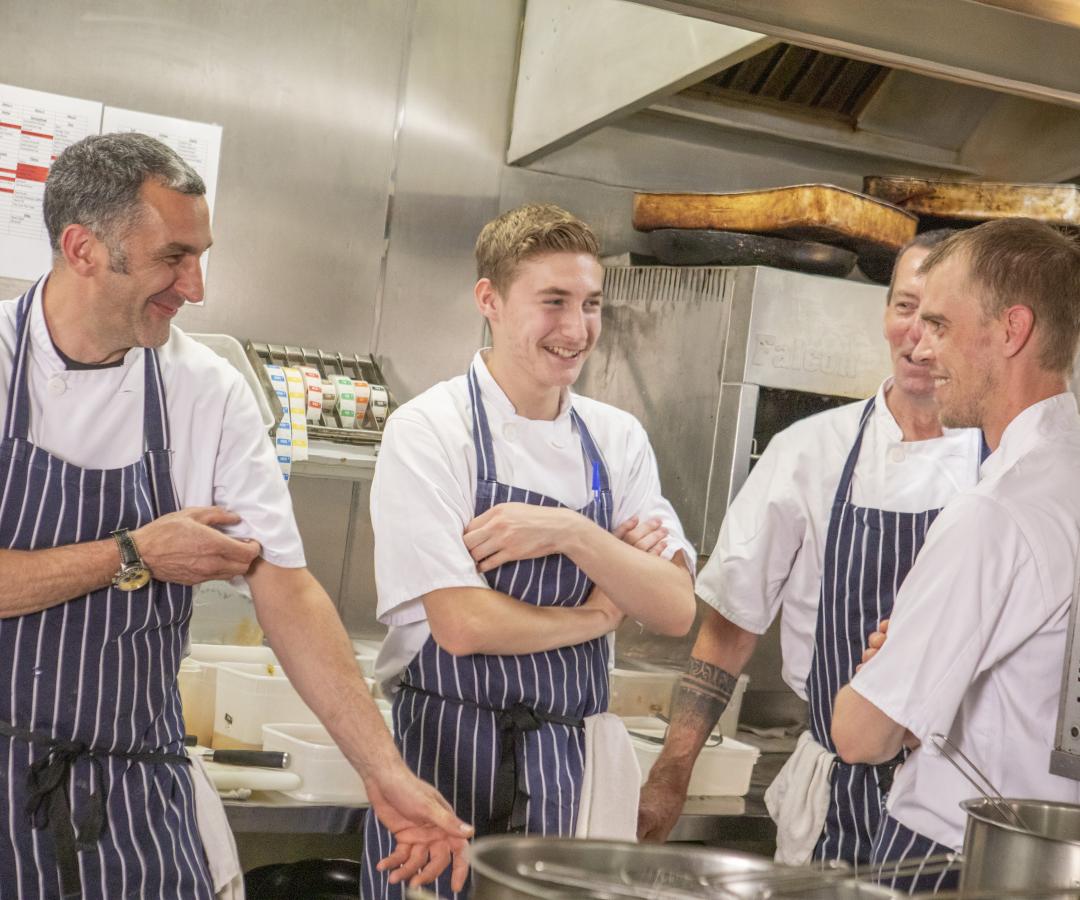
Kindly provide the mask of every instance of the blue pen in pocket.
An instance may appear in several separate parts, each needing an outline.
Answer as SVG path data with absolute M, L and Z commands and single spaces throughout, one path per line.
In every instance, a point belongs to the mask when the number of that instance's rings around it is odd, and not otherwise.
M 592 484 L 593 498 L 596 503 L 600 503 L 601 479 L 601 465 L 599 460 L 592 461 Z

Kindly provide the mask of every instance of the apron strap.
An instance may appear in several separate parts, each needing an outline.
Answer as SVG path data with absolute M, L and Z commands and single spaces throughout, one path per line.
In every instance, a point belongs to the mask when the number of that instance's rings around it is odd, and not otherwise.
M 839 504 L 850 502 L 853 476 L 859 457 L 866 426 L 874 410 L 876 397 L 871 397 L 864 407 L 861 417 L 856 438 L 846 460 L 836 492 L 833 507 Z
M 29 368 L 26 363 L 29 355 L 30 332 L 29 323 L 32 303 L 45 278 L 42 278 L 21 297 L 17 309 L 17 317 L 15 351 L 11 379 L 8 390 L 8 403 L 4 434 L 5 439 L 16 439 L 27 440 L 29 435 L 29 417 L 30 409 L 28 379 Z
M 483 402 L 478 380 L 474 370 L 471 366 L 467 377 L 472 411 L 472 430 L 477 459 L 477 481 L 497 483 L 497 475 L 492 436 Z
M 130 752 L 97 750 L 79 741 L 67 741 L 0 721 L 0 735 L 47 747 L 47 753 L 30 766 L 27 776 L 28 801 L 25 809 L 34 829 L 48 829 L 53 840 L 60 880 L 61 893 L 63 898 L 81 898 L 82 888 L 77 852 L 94 849 L 106 827 L 105 776 L 101 756 L 113 756 L 137 762 L 175 765 L 190 765 L 190 759 L 185 755 L 156 752 Z M 82 757 L 90 759 L 97 776 L 97 789 L 90 793 L 88 811 L 76 834 L 68 796 L 68 786 L 73 765 Z
M 156 350 L 152 348 L 145 348 L 143 352 L 144 368 L 144 447 L 149 452 L 169 450 L 171 445 L 171 438 L 165 400 L 163 379 Z

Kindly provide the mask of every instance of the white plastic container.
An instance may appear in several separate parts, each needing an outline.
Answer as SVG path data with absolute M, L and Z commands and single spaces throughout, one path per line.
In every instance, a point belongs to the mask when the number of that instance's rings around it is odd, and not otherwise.
M 611 695 L 609 711 L 622 717 L 659 716 L 669 717 L 673 695 L 683 673 L 671 671 L 650 672 L 625 669 L 614 669 L 610 675 Z M 720 733 L 726 737 L 734 737 L 737 730 L 742 701 L 750 680 L 749 675 L 743 674 L 738 678 L 728 705 L 719 720 Z
M 262 745 L 262 726 L 269 722 L 282 722 L 316 724 L 318 719 L 300 697 L 280 666 L 272 663 L 220 663 L 217 675 L 213 744 L 216 749 L 259 749 Z
M 186 733 L 198 735 L 199 744 L 208 747 L 212 746 L 216 706 L 216 687 L 218 666 L 222 663 L 251 663 L 274 664 L 277 660 L 272 650 L 266 646 L 228 645 L 195 643 L 190 646 L 190 656 L 183 660 L 178 674 L 178 682 L 184 714 Z
M 687 792 L 688 796 L 715 797 L 726 796 L 741 797 L 748 792 L 754 766 L 760 755 L 759 749 L 725 736 L 720 744 L 703 748 L 694 766 Z M 642 784 L 663 749 L 662 744 L 632 736 L 631 740 L 642 774 Z M 629 730 L 652 737 L 663 738 L 664 728 L 661 722 L 659 728 L 649 725 L 658 721 L 654 719 L 629 718 L 624 720 Z
M 216 666 L 201 663 L 189 658 L 181 661 L 177 679 L 184 719 L 186 733 L 196 735 L 200 745 L 210 746 L 214 722 L 216 678 Z
M 368 799 L 362 780 L 330 737 L 323 726 L 316 724 L 272 724 L 262 725 L 262 743 L 265 750 L 282 751 L 290 753 L 289 765 L 286 771 L 300 775 L 300 787 L 283 791 L 290 797 L 309 802 L 365 803 Z
M 610 694 L 609 711 L 619 716 L 628 716 L 669 715 L 672 695 L 682 673 L 674 670 L 660 671 L 642 671 L 620 668 L 614 668 L 610 674 Z

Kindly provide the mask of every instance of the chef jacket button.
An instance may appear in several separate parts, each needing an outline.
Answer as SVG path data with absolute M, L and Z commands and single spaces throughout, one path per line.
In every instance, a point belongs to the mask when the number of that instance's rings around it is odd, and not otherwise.
M 66 381 L 60 376 L 54 376 L 47 381 L 47 386 L 49 393 L 55 396 L 61 396 L 66 390 Z
M 509 441 L 513 441 L 517 435 L 517 427 L 512 423 L 505 423 L 502 429 L 503 437 Z
M 895 463 L 900 463 L 904 461 L 906 457 L 905 450 L 901 447 L 894 447 L 889 450 L 889 460 Z

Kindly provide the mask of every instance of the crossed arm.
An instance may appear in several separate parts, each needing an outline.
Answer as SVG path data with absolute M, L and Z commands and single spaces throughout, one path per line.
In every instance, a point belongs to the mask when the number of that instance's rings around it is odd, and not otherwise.
M 596 584 L 587 601 L 580 607 L 540 607 L 526 604 L 500 592 L 482 588 L 448 588 L 431 592 L 422 598 L 432 634 L 442 647 L 453 654 L 523 654 L 571 646 L 609 633 L 627 614 L 658 633 L 685 634 L 693 622 L 694 604 L 691 578 L 680 552 L 674 565 L 656 555 L 662 547 L 663 531 L 655 520 L 640 524 L 633 518 L 611 534 L 574 511 L 504 502 L 468 523 L 463 539 L 480 572 L 487 572 L 509 561 L 533 559 L 555 553 L 566 553 Z

